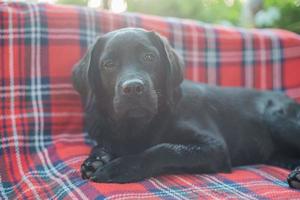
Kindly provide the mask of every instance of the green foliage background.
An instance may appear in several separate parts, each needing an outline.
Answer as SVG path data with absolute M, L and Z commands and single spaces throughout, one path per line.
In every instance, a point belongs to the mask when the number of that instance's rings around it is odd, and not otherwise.
M 281 14 L 281 18 L 277 21 L 275 23 L 273 26 L 273 27 L 277 27 L 287 29 L 295 32 L 300 33 L 300 0 L 265 0 L 265 7 L 275 6 L 276 7 L 280 8 Z
M 240 0 L 235 0 L 232 6 L 228 6 L 225 2 L 225 0 L 126 0 L 127 2 L 129 12 L 137 12 L 165 16 L 170 16 L 194 19 L 210 23 L 224 23 L 238 26 L 242 26 L 240 18 L 242 13 L 242 4 Z M 282 16 L 269 27 L 284 28 L 295 32 L 300 33 L 300 0 L 264 0 L 264 10 L 273 7 L 278 8 Z M 88 0 L 58 0 L 58 3 L 69 4 L 86 5 Z M 103 0 L 106 2 L 110 0 Z
M 235 24 L 238 24 L 240 15 L 240 11 L 241 5 L 239 0 L 234 2 L 234 4 L 232 7 L 228 7 L 224 2 L 224 0 L 127 0 L 128 6 L 128 11 L 145 13 L 166 16 L 172 16 L 184 18 L 189 18 L 203 21 L 211 23 L 218 23 L 221 21 L 228 20 Z
M 65 4 L 78 5 L 83 6 L 87 5 L 88 1 L 89 0 L 58 0 L 57 2 L 60 4 Z

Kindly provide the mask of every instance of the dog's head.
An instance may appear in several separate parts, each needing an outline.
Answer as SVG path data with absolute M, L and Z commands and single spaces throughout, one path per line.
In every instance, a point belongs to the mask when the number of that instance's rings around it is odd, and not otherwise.
M 98 38 L 85 55 L 75 66 L 73 70 L 73 81 L 74 87 L 81 95 L 87 107 L 92 97 L 97 105 L 97 109 L 107 113 L 115 120 L 129 119 L 148 121 L 152 119 L 156 114 L 167 107 L 171 107 L 175 104 L 174 93 L 178 88 L 183 79 L 182 67 L 182 63 L 173 49 L 166 40 L 156 33 L 136 28 L 125 28 L 105 34 L 104 36 Z

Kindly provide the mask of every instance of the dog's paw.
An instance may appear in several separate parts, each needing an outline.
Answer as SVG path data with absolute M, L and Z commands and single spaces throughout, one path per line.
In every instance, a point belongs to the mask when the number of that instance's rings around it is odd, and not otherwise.
M 289 185 L 291 188 L 300 189 L 300 167 L 297 167 L 296 169 L 291 172 L 288 176 L 287 180 Z
M 112 159 L 111 155 L 103 151 L 102 152 L 96 155 L 92 155 L 87 158 L 83 163 L 81 166 L 81 175 L 83 179 L 89 179 L 94 172 L 99 168 L 104 166 L 106 164 Z
M 136 182 L 141 180 L 145 178 L 146 174 L 145 170 L 142 170 L 141 165 L 141 160 L 136 156 L 126 156 L 128 157 L 124 157 L 118 158 L 110 162 L 102 167 L 99 167 L 89 180 L 91 180 L 95 182 L 118 183 L 123 183 Z

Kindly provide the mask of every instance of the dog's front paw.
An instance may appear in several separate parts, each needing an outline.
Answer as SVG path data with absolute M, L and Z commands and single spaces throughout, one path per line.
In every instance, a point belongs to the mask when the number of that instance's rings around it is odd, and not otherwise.
M 119 183 L 137 182 L 147 177 L 146 172 L 145 170 L 142 170 L 141 161 L 138 156 L 128 156 L 124 157 L 118 158 L 110 162 L 102 167 L 99 167 L 89 180 L 96 182 Z
M 287 179 L 288 183 L 291 188 L 300 189 L 300 167 L 298 167 L 290 173 Z
M 95 155 L 91 155 L 85 160 L 81 166 L 81 175 L 83 179 L 89 179 L 94 172 L 99 168 L 102 167 L 109 162 L 112 158 L 112 156 L 104 151 L 101 151 L 101 152 Z

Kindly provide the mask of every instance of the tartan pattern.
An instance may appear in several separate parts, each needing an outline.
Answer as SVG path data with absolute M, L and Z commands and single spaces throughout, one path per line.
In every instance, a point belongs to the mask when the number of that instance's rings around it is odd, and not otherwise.
M 280 168 L 263 165 L 248 166 L 236 168 L 231 174 L 199 175 L 172 175 L 156 177 L 139 183 L 125 184 L 96 184 L 80 179 L 79 166 L 89 153 L 92 143 L 83 129 L 83 116 L 78 94 L 72 89 L 70 78 L 71 68 L 85 52 L 88 45 L 92 43 L 96 36 L 118 28 L 130 26 L 155 30 L 166 36 L 177 51 L 184 59 L 186 65 L 185 72 L 188 79 L 205 82 L 216 85 L 252 87 L 286 92 L 290 97 L 300 100 L 300 36 L 283 30 L 250 30 L 214 26 L 189 20 L 182 20 L 128 13 L 124 14 L 115 14 L 85 8 L 23 3 L 1 3 L 0 4 L 0 153 L 0 199 L 153 199 L 300 199 L 300 192 L 289 188 L 285 181 L 288 171 Z

